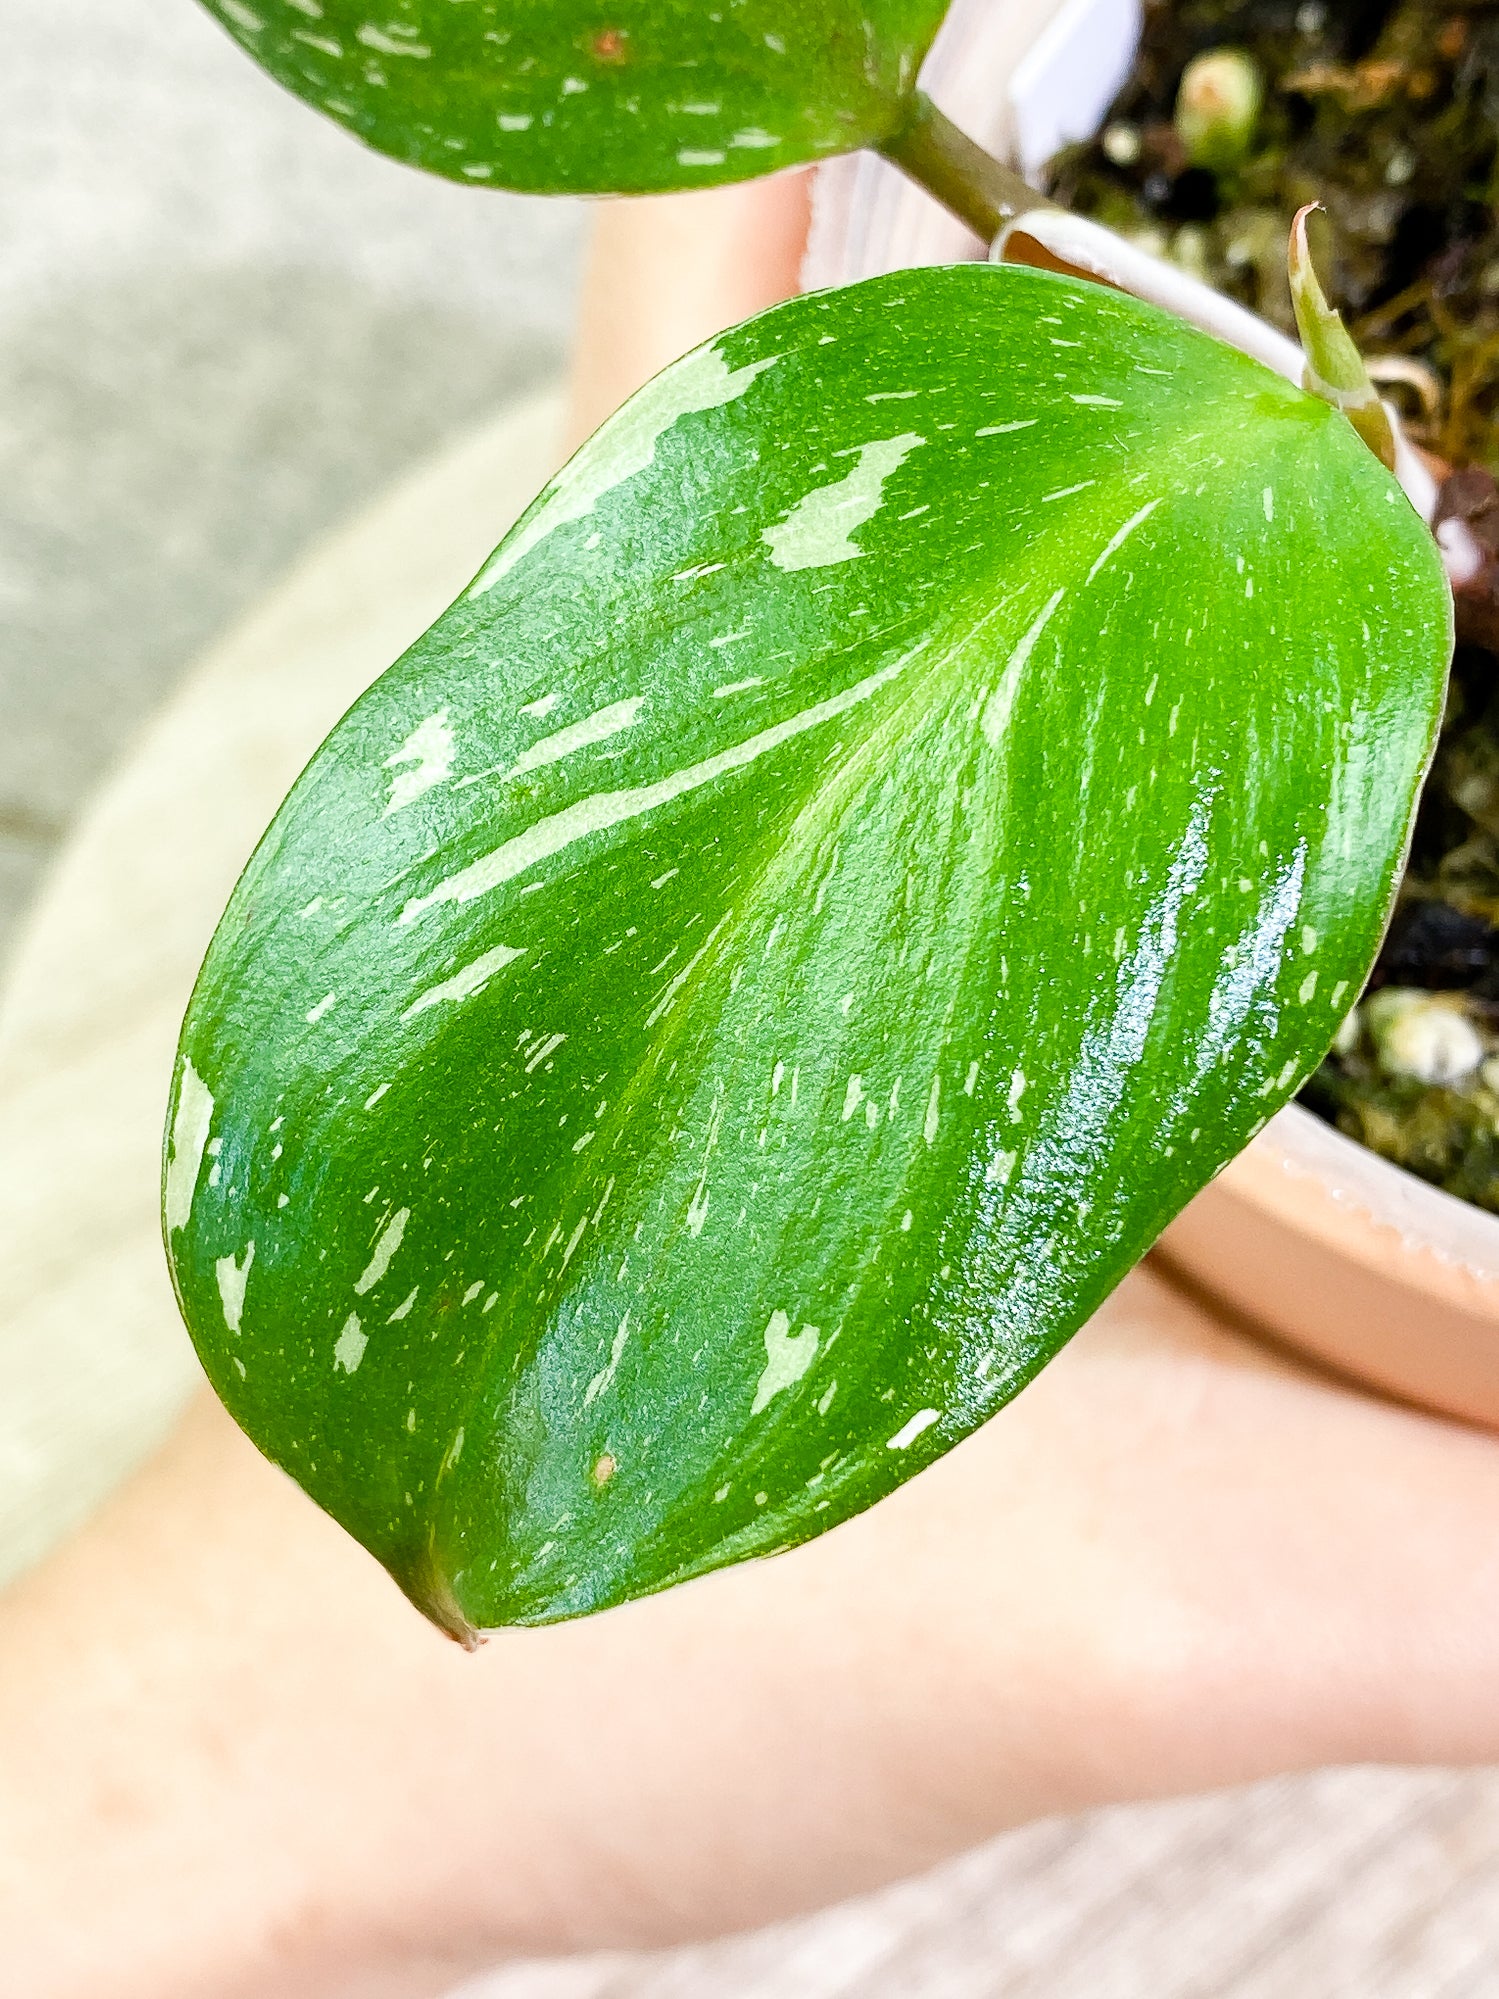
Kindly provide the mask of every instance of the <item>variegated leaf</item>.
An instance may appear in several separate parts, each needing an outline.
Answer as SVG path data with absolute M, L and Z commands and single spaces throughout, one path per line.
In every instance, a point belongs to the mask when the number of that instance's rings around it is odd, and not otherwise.
M 434 0 L 204 0 L 210 11 L 277 80 L 380 151 L 448 178 L 538 192 L 642 192 L 721 184 L 879 142 L 899 123 L 948 0 L 726 0 L 716 9 L 688 0 Z
M 1080 1324 L 1193 1193 L 1295 1089 L 1328 1044 L 1377 946 L 1443 695 L 1450 605 L 1430 535 L 1340 415 L 1220 344 L 1123 295 L 1028 269 L 975 266 L 909 273 L 783 305 L 684 358 L 628 404 L 540 498 L 461 599 L 351 711 L 301 779 L 247 870 L 212 947 L 185 1027 L 168 1144 L 165 1223 L 181 1300 L 209 1373 L 237 1419 L 451 1631 L 567 1617 L 805 1539 L 876 1500 L 1001 1408 Z

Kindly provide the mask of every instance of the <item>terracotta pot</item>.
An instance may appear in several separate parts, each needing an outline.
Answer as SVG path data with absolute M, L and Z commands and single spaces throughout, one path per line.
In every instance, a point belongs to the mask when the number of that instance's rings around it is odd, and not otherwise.
M 1292 1104 L 1169 1227 L 1156 1253 L 1184 1278 L 1260 1329 L 1374 1388 L 1470 1420 L 1499 1428 L 1499 1219 L 1421 1182 Z M 1032 170 L 1058 145 L 1093 132 L 1128 67 L 1140 16 L 1133 0 L 1008 0 L 957 0 L 924 75 L 934 98 L 975 137 Z M 863 155 L 820 170 L 805 276 L 808 286 L 851 282 L 884 270 L 984 255 L 987 249 L 886 163 Z

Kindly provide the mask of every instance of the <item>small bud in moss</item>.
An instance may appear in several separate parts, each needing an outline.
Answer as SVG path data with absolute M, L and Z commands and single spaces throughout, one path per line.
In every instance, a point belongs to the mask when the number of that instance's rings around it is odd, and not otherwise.
M 1126 232 L 1126 240 L 1147 255 L 1163 259 L 1169 254 L 1170 240 L 1164 230 L 1152 223 Z
M 1453 1086 L 1473 1075 L 1487 1053 L 1482 1038 L 1455 998 L 1413 988 L 1384 988 L 1365 1004 L 1365 1019 L 1382 1068 L 1389 1076 L 1413 1079 L 1427 1085 Z
M 1179 268 L 1203 282 L 1209 282 L 1209 240 L 1207 231 L 1201 225 L 1186 223 L 1177 230 L 1170 247 L 1170 259 Z
M 1362 1035 L 1362 1023 L 1359 1010 L 1355 1005 L 1343 1019 L 1333 1040 L 1331 1052 L 1340 1058 L 1346 1059 L 1357 1051 Z
M 1309 217 L 1321 204 L 1304 205 L 1294 217 L 1288 247 L 1288 268 L 1292 302 L 1306 360 L 1302 387 L 1342 412 L 1375 455 L 1393 472 L 1395 464 L 1395 447 L 1390 421 L 1355 343 L 1323 293 L 1312 259 L 1307 228 Z
M 1391 154 L 1385 166 L 1384 179 L 1389 186 L 1405 186 L 1413 179 L 1418 163 L 1417 155 L 1409 146 L 1397 146 Z
M 1231 172 L 1244 161 L 1252 145 L 1263 98 L 1263 79 L 1258 64 L 1243 50 L 1226 48 L 1208 52 L 1193 59 L 1182 74 L 1173 121 L 1191 164 L 1219 173 Z

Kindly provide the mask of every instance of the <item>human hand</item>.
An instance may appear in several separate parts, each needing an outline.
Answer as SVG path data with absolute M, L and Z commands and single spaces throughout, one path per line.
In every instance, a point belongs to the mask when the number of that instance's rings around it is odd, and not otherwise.
M 1137 1274 L 1032 1387 L 981 1432 L 874 1510 L 808 1546 L 576 1625 L 501 1633 L 470 1657 L 425 1627 L 369 1560 L 204 1404 L 169 1451 L 80 1539 L 0 1608 L 0 1918 L 8 1991 L 23 1999 L 416 1999 L 510 1953 L 664 1943 L 770 1920 L 905 1875 L 1009 1825 L 1102 1802 L 1208 1787 L 1326 1761 L 1483 1761 L 1499 1755 L 1499 1444 L 1308 1376 L 1232 1333 L 1148 1270 Z

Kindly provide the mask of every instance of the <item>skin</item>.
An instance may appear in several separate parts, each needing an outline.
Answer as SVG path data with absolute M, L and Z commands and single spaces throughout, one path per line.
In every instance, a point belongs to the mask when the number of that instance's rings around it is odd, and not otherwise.
M 1372 1400 L 1272 1355 L 1147 1269 L 1137 1274 L 1038 1382 L 980 1433 L 873 1511 L 805 1548 L 576 1625 L 499 1635 L 470 1657 L 426 1627 L 372 1563 L 203 1402 L 164 1452 L 75 1541 L 0 1602 L 0 1917 L 7 1994 L 45 1999 L 419 1999 L 509 1955 L 696 1939 L 822 1904 L 915 1871 L 1004 1827 L 1102 1802 L 1200 1789 L 1329 1762 L 1475 1762 L 1499 1756 L 1499 1440 Z M 787 284 L 806 211 L 797 181 L 612 210 L 596 247 L 577 407 L 584 428 L 643 373 Z M 741 226 L 771 255 L 752 269 L 721 259 Z
M 612 203 L 602 210 L 591 239 L 584 274 L 579 342 L 574 359 L 567 446 L 575 450 L 634 390 L 700 341 L 795 293 L 810 219 L 810 174 L 798 171 L 768 180 L 711 191 Z

